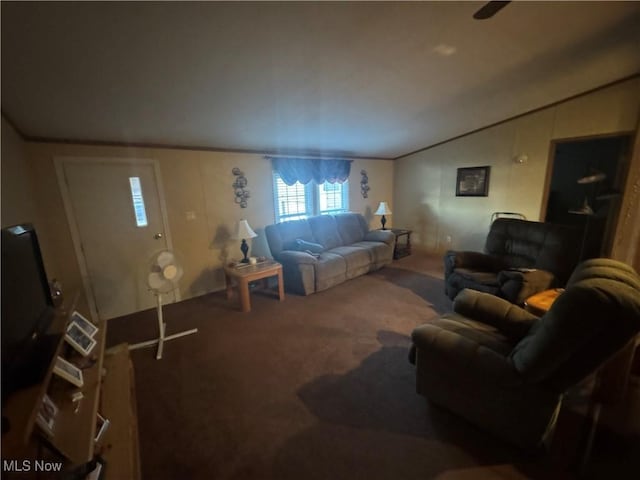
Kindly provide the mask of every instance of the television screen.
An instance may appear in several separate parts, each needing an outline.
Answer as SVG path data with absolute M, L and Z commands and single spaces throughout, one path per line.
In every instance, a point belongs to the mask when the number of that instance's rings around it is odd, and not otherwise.
M 44 340 L 54 314 L 53 304 L 36 233 L 32 225 L 25 224 L 2 228 L 1 245 L 2 252 L 1 277 L 2 381 L 4 399 L 13 390 L 38 381 L 46 371 L 50 358 L 53 339 Z

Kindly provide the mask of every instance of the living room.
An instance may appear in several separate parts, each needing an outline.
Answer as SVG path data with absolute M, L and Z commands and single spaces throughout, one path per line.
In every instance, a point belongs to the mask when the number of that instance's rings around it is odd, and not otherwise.
M 184 477 L 202 478 L 207 470 L 220 478 L 281 478 L 302 473 L 306 458 L 322 452 L 324 461 L 339 463 L 335 475 L 359 475 L 358 462 L 370 462 L 388 475 L 406 454 L 413 459 L 430 441 L 448 461 L 437 462 L 437 453 L 428 456 L 438 467 L 421 464 L 404 472 L 407 479 L 420 470 L 434 477 L 454 470 L 470 479 L 475 467 L 497 465 L 497 471 L 482 470 L 484 476 L 503 474 L 521 478 L 512 466 L 522 459 L 502 446 L 482 449 L 486 438 L 443 416 L 440 422 L 453 422 L 452 431 L 426 437 L 410 425 L 419 415 L 402 418 L 403 426 L 392 426 L 383 418 L 358 418 L 358 402 L 367 389 L 354 392 L 353 404 L 330 403 L 350 377 L 358 385 L 375 366 L 392 376 L 384 361 L 407 355 L 410 330 L 447 309 L 442 284 L 442 254 L 449 249 L 482 251 L 493 211 L 521 212 L 528 220 L 544 220 L 554 141 L 626 135 L 634 136 L 618 229 L 610 255 L 639 269 L 640 253 L 637 245 L 640 204 L 633 192 L 640 172 L 640 151 L 637 134 L 640 108 L 640 79 L 636 57 L 615 69 L 610 58 L 628 58 L 627 45 L 637 46 L 637 32 L 631 27 L 609 51 L 596 51 L 582 63 L 572 64 L 561 85 L 549 77 L 517 78 L 524 90 L 505 92 L 488 89 L 468 107 L 467 129 L 415 145 L 411 142 L 389 154 L 382 150 L 343 155 L 339 147 L 323 150 L 320 143 L 303 151 L 294 144 L 286 157 L 342 157 L 352 160 L 348 185 L 348 210 L 362 214 L 371 230 L 380 228 L 379 204 L 386 201 L 391 208 L 387 226 L 411 229 L 414 254 L 393 264 L 417 277 L 399 278 L 398 268 L 384 268 L 377 274 L 355 279 L 327 291 L 333 297 L 288 295 L 282 304 L 256 295 L 254 311 L 244 317 L 226 304 L 224 265 L 241 258 L 240 239 L 233 238 L 238 221 L 245 218 L 257 235 L 250 242 L 251 256 L 270 256 L 264 229 L 276 221 L 271 157 L 282 153 L 279 149 L 225 148 L 229 143 L 156 142 L 130 136 L 128 125 L 119 125 L 121 136 L 100 138 L 54 130 L 47 135 L 14 114 L 5 87 L 5 51 L 11 43 L 3 39 L 2 197 L 2 226 L 31 222 L 36 226 L 48 278 L 57 278 L 67 293 L 86 292 L 88 279 L 82 267 L 60 171 L 65 160 L 117 159 L 126 163 L 151 159 L 159 175 L 171 248 L 179 253 L 184 272 L 178 294 L 187 309 L 207 308 L 221 320 L 210 326 L 175 308 L 182 303 L 166 304 L 167 327 L 174 330 L 198 326 L 198 335 L 168 344 L 165 359 L 156 361 L 148 350 L 133 352 L 137 386 L 139 398 L 142 469 L 146 476 L 158 476 L 164 467 L 174 478 L 183 467 Z M 227 408 L 239 431 L 233 432 L 220 410 L 207 420 L 224 433 L 205 432 L 190 416 L 179 439 L 196 443 L 209 439 L 219 452 L 214 455 L 199 454 L 193 471 L 187 458 L 170 468 L 160 460 L 150 467 L 155 447 L 165 455 L 167 446 L 158 447 L 158 436 L 176 434 L 158 427 L 173 408 L 190 409 L 204 384 L 180 384 L 180 375 L 209 361 L 221 361 L 206 375 L 224 398 L 215 408 Z M 298 394 L 321 421 L 320 432 L 300 428 L 316 422 L 293 401 L 269 404 L 251 404 L 251 394 L 260 397 L 244 381 L 272 389 L 268 369 L 252 370 L 262 361 L 273 368 L 273 382 L 286 375 L 285 364 L 300 362 L 288 387 L 306 385 Z M 488 196 L 456 197 L 457 168 L 491 166 Z M 155 310 L 149 310 L 136 328 L 127 329 L 128 316 L 113 327 L 108 341 L 139 342 L 154 335 Z M 249 343 L 264 355 L 283 335 L 287 358 L 274 363 L 235 345 L 254 319 L 255 336 Z M 355 448 L 339 445 L 340 456 L 332 457 L 322 445 L 340 441 L 340 434 L 374 453 L 357 456 Z M 245 175 L 250 194 L 243 209 L 234 196 L 235 167 Z M 241 398 L 233 399 L 233 389 L 221 379 L 246 367 Z M 494 104 L 510 104 L 512 114 L 483 117 L 481 126 L 473 123 L 482 111 L 491 110 Z M 264 413 L 261 409 L 293 408 L 291 420 L 286 412 L 270 411 L 254 438 L 249 423 Z M 90 318 L 97 314 L 91 300 L 83 293 L 76 308 Z M 553 90 L 555 98 L 530 106 L 527 102 L 544 90 Z M 270 442 L 269 428 L 284 450 L 269 445 L 269 455 L 260 452 L 260 442 Z M 314 384 L 311 379 L 340 374 L 337 384 Z M 375 457 L 396 441 L 403 446 L 388 455 L 389 461 Z M 157 395 L 166 409 L 153 410 L 142 404 Z M 635 5 L 622 24 L 637 26 L 638 11 Z M 317 479 L 333 472 L 316 459 Z M 461 449 L 442 447 L 448 437 L 461 441 Z M 294 319 L 314 316 L 308 332 Z M 349 324 L 364 315 L 377 316 L 368 324 Z M 364 197 L 360 184 L 364 170 L 370 188 Z M 250 355 L 231 370 L 234 354 Z M 351 423 L 337 412 L 342 407 L 355 416 Z M 327 323 L 313 315 L 324 310 L 332 317 Z M 409 363 L 398 378 L 408 381 Z M 300 327 L 299 347 L 292 335 Z M 420 281 L 429 286 L 428 292 L 420 291 Z M 173 417 L 167 425 L 181 428 Z M 276 468 L 268 462 L 280 455 Z M 544 67 L 558 67 L 548 58 Z M 418 411 L 425 416 L 430 412 L 419 405 Z M 495 19 L 516 6 L 508 5 Z M 382 436 L 368 435 L 375 430 L 384 431 Z M 298 355 L 308 347 L 308 358 Z M 372 293 L 356 300 L 368 288 Z M 192 407 L 202 414 L 204 405 Z M 88 122 L 85 115 L 74 123 Z M 334 332 L 324 337 L 323 328 Z M 207 342 L 206 334 L 218 337 Z M 214 462 L 227 462 L 224 469 Z

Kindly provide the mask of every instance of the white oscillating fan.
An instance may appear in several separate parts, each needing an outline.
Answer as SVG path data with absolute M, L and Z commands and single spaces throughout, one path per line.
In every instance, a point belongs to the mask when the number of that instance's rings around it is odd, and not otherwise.
M 159 338 L 157 339 L 143 342 L 129 346 L 130 350 L 148 347 L 158 344 L 156 359 L 162 359 L 163 347 L 164 342 L 188 335 L 196 333 L 198 329 L 193 329 L 166 336 L 166 323 L 163 322 L 162 299 L 162 295 L 170 293 L 178 287 L 178 283 L 183 274 L 183 270 L 173 252 L 165 250 L 154 255 L 150 261 L 147 277 L 147 283 L 150 290 L 157 298 L 157 312 L 159 332 Z

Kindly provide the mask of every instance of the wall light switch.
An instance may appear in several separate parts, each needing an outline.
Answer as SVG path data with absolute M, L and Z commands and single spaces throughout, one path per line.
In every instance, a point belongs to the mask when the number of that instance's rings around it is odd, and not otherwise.
M 188 211 L 185 213 L 186 219 L 186 220 L 191 221 L 196 219 L 196 215 L 194 211 Z

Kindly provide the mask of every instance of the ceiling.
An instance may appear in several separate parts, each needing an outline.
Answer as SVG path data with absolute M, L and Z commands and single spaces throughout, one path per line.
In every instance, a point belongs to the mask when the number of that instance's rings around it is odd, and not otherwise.
M 129 2 L 1 2 L 2 75 L 2 112 L 28 138 L 163 145 L 251 151 L 379 158 L 395 158 L 640 72 L 640 2 L 513 2 L 489 20 L 477 21 L 471 16 L 484 2 L 241 2 L 167 3 Z

